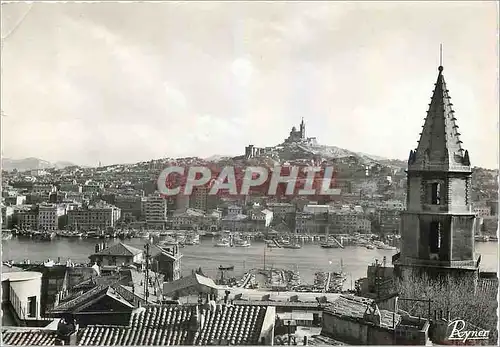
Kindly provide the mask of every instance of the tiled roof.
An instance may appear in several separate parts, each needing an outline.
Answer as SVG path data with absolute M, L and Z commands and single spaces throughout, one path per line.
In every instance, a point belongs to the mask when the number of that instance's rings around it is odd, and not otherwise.
M 89 301 L 93 298 L 104 294 L 108 291 L 109 287 L 104 285 L 98 285 L 79 296 L 69 301 L 63 303 L 59 305 L 52 310 L 54 312 L 65 312 L 70 311 L 85 303 Z
M 50 331 L 37 329 L 27 330 L 12 329 L 4 328 L 2 331 L 2 341 L 3 345 L 40 346 L 50 346 L 55 344 L 56 332 L 54 331 Z
M 99 252 L 94 254 L 95 255 L 100 255 L 121 256 L 134 256 L 143 252 L 143 251 L 131 246 L 124 244 L 120 242 L 114 245 L 104 249 L 103 250 Z
M 324 311 L 325 313 L 329 313 L 339 317 L 360 321 L 364 321 L 364 315 L 367 309 L 374 301 L 371 299 L 349 295 L 342 295 L 330 306 L 326 307 Z M 380 325 L 387 328 L 392 328 L 394 322 L 396 325 L 400 322 L 401 316 L 396 313 L 393 317 L 393 312 L 385 310 L 380 310 L 381 321 Z
M 78 341 L 79 346 L 90 345 L 106 345 L 110 346 L 117 345 L 205 345 L 213 341 L 225 339 L 235 344 L 244 344 L 257 345 L 266 311 L 266 307 L 234 306 L 218 306 L 214 312 L 202 308 L 202 313 L 205 317 L 199 330 L 192 336 L 189 332 L 190 324 L 193 313 L 193 306 L 176 306 L 149 306 L 133 313 L 129 327 L 101 326 L 88 326 L 79 332 Z

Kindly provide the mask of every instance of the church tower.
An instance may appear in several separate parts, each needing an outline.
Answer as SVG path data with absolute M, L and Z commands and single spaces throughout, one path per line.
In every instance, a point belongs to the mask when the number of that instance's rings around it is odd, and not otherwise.
M 439 66 L 436 84 L 417 148 L 410 151 L 408 160 L 407 181 L 407 209 L 401 215 L 401 252 L 392 257 L 395 269 L 398 273 L 417 270 L 435 274 L 460 275 L 477 273 L 479 262 L 475 257 L 474 240 L 474 232 L 476 225 L 476 218 L 471 209 L 471 178 L 472 172 L 468 151 L 463 149 L 457 122 L 443 74 L 443 67 Z
M 303 117 L 302 120 L 300 124 L 300 137 L 303 141 L 305 138 L 305 125 Z

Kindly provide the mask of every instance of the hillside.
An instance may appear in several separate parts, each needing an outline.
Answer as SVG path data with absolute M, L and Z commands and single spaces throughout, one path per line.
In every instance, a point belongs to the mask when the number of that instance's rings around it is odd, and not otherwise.
M 309 161 L 344 162 L 355 162 L 360 165 L 369 166 L 377 165 L 400 169 L 401 168 L 406 168 L 407 163 L 403 160 L 397 160 L 389 159 L 358 152 L 354 152 L 346 149 L 334 146 L 329 146 L 312 143 L 285 143 L 272 147 L 265 153 L 252 159 L 258 161 L 265 158 L 272 159 L 276 162 L 301 161 Z M 241 159 L 243 158 L 237 157 L 235 159 Z
M 30 158 L 18 159 L 2 158 L 2 170 L 11 171 L 15 169 L 19 171 L 24 171 L 37 169 L 62 168 L 69 166 L 74 166 L 71 162 L 60 161 L 53 163 L 37 158 L 31 157 Z

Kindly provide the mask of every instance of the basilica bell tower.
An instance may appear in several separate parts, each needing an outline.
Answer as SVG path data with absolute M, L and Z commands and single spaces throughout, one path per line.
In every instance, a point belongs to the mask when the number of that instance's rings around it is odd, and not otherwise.
M 437 79 L 430 104 L 417 147 L 409 152 L 407 176 L 407 209 L 401 215 L 401 251 L 392 258 L 396 273 L 400 274 L 406 271 L 416 271 L 437 274 L 460 275 L 477 273 L 480 261 L 476 259 L 474 245 L 474 231 L 476 227 L 476 216 L 472 213 L 471 200 L 471 177 L 472 173 L 469 154 L 462 146 L 457 120 L 443 74 L 443 67 L 439 66 Z

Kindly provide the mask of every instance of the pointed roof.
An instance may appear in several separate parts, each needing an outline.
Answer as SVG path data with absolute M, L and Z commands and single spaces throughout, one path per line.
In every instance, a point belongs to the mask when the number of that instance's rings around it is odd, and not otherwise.
M 459 129 L 448 91 L 443 74 L 443 66 L 438 67 L 439 72 L 429 108 L 418 144 L 417 149 L 410 151 L 410 155 L 408 161 L 408 171 L 441 171 L 470 172 L 471 170 L 468 152 L 462 148 Z
M 127 245 L 123 243 L 119 242 L 119 243 L 104 249 L 97 253 L 93 254 L 94 255 L 100 255 L 121 256 L 134 256 L 143 252 L 143 251 L 134 247 Z

